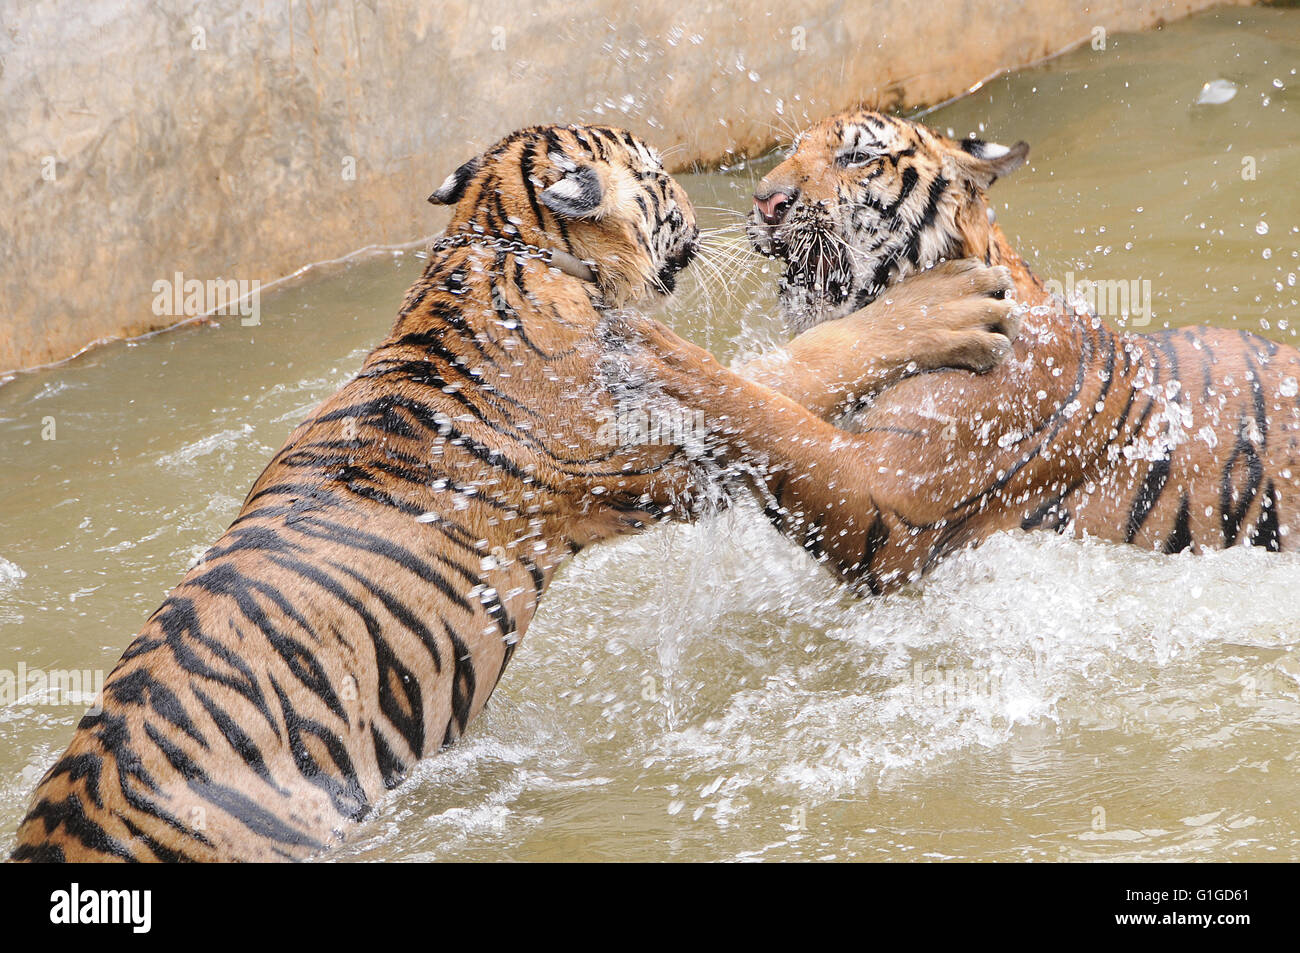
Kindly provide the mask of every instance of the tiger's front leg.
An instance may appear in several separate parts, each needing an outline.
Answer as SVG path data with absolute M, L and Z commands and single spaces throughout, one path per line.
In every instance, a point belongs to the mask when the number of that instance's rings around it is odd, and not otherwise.
M 706 413 L 710 452 L 755 492 L 773 524 L 852 583 L 877 593 L 905 581 L 918 545 L 886 546 L 899 530 L 894 524 L 901 487 L 886 455 L 887 435 L 845 433 L 821 419 L 914 368 L 960 365 L 985 372 L 1005 358 L 1018 325 L 1013 302 L 993 296 L 1005 289 L 1006 275 L 980 266 L 955 266 L 940 273 L 939 279 L 959 279 L 938 299 L 946 303 L 926 314 L 897 307 L 899 298 L 805 332 L 778 358 L 767 358 L 747 368 L 755 377 L 778 381 L 800 397 L 797 401 L 763 383 L 720 367 L 711 355 L 651 321 L 643 323 L 645 369 L 670 397 Z

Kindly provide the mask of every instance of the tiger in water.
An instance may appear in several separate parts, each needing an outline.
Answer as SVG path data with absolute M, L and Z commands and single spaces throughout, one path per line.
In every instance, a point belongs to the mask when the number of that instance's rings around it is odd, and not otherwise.
M 739 375 L 630 307 L 667 295 L 695 253 L 698 232 L 692 207 L 653 149 L 628 132 L 601 126 L 543 126 L 517 131 L 456 170 L 429 199 L 453 211 L 386 339 L 368 355 L 356 376 L 309 413 L 257 479 L 233 523 L 152 614 L 106 680 L 98 710 L 82 718 L 67 750 L 40 780 L 12 856 L 25 861 L 255 861 L 304 859 L 335 844 L 421 759 L 458 740 L 492 694 L 558 566 L 584 547 L 667 520 L 691 520 L 719 486 L 749 485 L 769 496 L 778 483 L 811 508 L 865 510 L 876 468 L 865 446 L 820 420 L 914 370 L 953 365 L 986 372 L 1007 354 L 1018 327 L 1005 270 L 955 261 L 902 284 L 897 294 L 845 319 L 822 324 Z M 630 400 L 702 409 L 710 432 L 700 445 L 619 445 L 601 437 L 613 407 Z
M 1300 548 L 1300 351 L 1242 331 L 1197 326 L 1142 334 L 1118 332 L 1095 315 L 1066 307 L 1030 269 L 994 220 L 986 195 L 991 185 L 1026 162 L 1028 146 L 946 138 L 915 122 L 863 109 L 820 122 L 799 137 L 789 155 L 760 181 L 748 228 L 757 250 L 786 260 L 779 293 L 787 324 L 796 332 L 853 312 L 892 292 L 896 283 L 940 260 L 969 257 L 1010 269 L 1019 301 L 1029 309 L 1011 358 L 986 376 L 946 368 L 908 378 L 876 395 L 848 421 L 890 468 L 869 508 L 853 513 L 841 508 L 831 519 L 801 509 L 777 493 L 767 504 L 770 519 L 861 588 L 878 593 L 916 579 L 947 554 L 1001 530 L 1047 528 L 1174 553 L 1249 544 L 1274 551 Z M 866 547 L 854 549 L 839 532 L 848 524 L 871 526 Z

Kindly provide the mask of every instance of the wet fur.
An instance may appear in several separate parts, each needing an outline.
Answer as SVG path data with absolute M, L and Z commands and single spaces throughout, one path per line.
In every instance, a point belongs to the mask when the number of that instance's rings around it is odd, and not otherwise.
M 692 254 L 696 228 L 688 201 L 645 144 L 619 129 L 541 127 L 516 133 L 453 174 L 433 199 L 458 203 L 448 232 L 472 229 L 558 248 L 598 264 L 599 283 L 585 283 L 534 260 L 482 245 L 436 251 L 405 299 L 389 337 L 367 357 L 360 372 L 299 425 L 254 484 L 235 522 L 154 612 L 105 683 L 102 712 L 83 718 L 68 749 L 41 780 L 18 834 L 15 860 L 299 860 L 333 844 L 420 760 L 459 738 L 495 688 L 559 563 L 587 545 L 689 512 L 693 478 L 681 447 L 610 447 L 598 432 L 613 403 L 601 366 L 626 346 L 615 310 L 659 291 Z M 570 200 L 564 212 L 552 212 L 547 191 L 576 172 L 599 182 L 594 208 Z
M 302 859 L 334 845 L 421 759 L 456 741 L 492 695 L 558 565 L 584 547 L 667 519 L 691 519 L 707 491 L 700 469 L 754 484 L 765 500 L 774 484 L 804 487 L 824 510 L 844 498 L 853 513 L 864 505 L 844 489 L 869 468 L 838 433 L 775 388 L 828 413 L 899 379 L 907 366 L 990 368 L 1005 355 L 1016 324 L 995 292 L 1006 287 L 1006 275 L 967 261 L 903 284 L 896 301 L 877 303 L 854 317 L 820 326 L 741 378 L 656 323 L 620 310 L 668 289 L 695 250 L 695 218 L 680 187 L 663 173 L 652 150 L 627 132 L 603 127 L 538 127 L 516 133 L 453 172 L 430 199 L 456 205 L 448 231 L 556 248 L 595 265 L 597 282 L 587 282 L 489 242 L 434 249 L 424 273 L 407 294 L 393 328 L 351 381 L 313 410 L 257 479 L 233 524 L 153 613 L 106 681 L 100 712 L 83 717 L 67 750 L 40 781 L 18 835 L 14 860 L 208 861 Z M 682 446 L 614 445 L 601 434 L 618 400 L 630 397 L 700 406 L 712 421 L 711 445 L 692 458 Z
M 793 263 L 782 284 L 782 304 L 793 330 L 837 318 L 940 257 L 968 256 L 1011 269 L 1019 300 L 1030 307 L 1011 359 L 983 378 L 946 370 L 908 379 L 885 391 L 854 424 L 893 472 L 855 523 L 873 527 L 858 552 L 834 541 L 824 522 L 778 493 L 769 512 L 774 522 L 836 568 L 877 593 L 917 577 L 953 550 L 1006 528 L 1048 528 L 1175 553 L 1249 544 L 1276 551 L 1300 546 L 1300 403 L 1284 382 L 1300 379 L 1300 351 L 1246 332 L 1204 327 L 1139 334 L 1119 332 L 1092 315 L 1078 315 L 1052 298 L 988 214 L 987 188 L 1022 162 L 1028 147 L 952 141 L 918 124 L 867 110 L 825 120 L 801 136 L 792 154 L 761 181 L 759 197 L 784 189 L 800 196 L 785 221 L 774 229 L 755 218 L 751 234 L 761 249 L 788 257 L 808 250 L 812 235 L 835 235 L 835 260 L 820 269 L 837 277 L 829 286 L 807 280 L 820 266 L 806 259 Z M 874 159 L 850 169 L 840 158 L 857 143 Z

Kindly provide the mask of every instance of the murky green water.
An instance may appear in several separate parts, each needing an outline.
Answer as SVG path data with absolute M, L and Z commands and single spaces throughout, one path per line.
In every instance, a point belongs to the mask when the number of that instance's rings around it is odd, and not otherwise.
M 948 562 L 921 589 L 869 602 L 851 602 L 809 561 L 743 508 L 697 526 L 665 530 L 587 552 L 560 575 L 486 714 L 460 746 L 423 764 L 337 856 L 352 859 L 1299 859 L 1300 855 L 1300 558 L 1245 548 L 1203 557 L 1169 557 L 1047 536 L 1004 536 Z M 369 261 L 263 298 L 261 327 L 230 321 L 99 349 L 63 368 L 21 377 L 0 388 L 0 446 L 5 469 L 0 515 L 0 669 L 107 669 L 188 563 L 225 528 L 262 464 L 312 405 L 346 379 L 384 332 L 422 262 L 409 255 Z M 996 187 L 1001 222 L 1044 275 L 1151 281 L 1154 327 L 1213 321 L 1296 342 L 1300 222 L 1300 11 L 1231 9 L 1077 53 L 1003 80 L 926 117 L 937 128 L 1032 143 L 1031 166 Z M 665 316 L 680 330 L 728 357 L 778 339 L 768 273 L 752 266 L 724 282 L 701 268 Z M 0 850 L 7 852 L 31 787 L 66 744 L 81 709 L 26 697 L 0 706 Z M 759 165 L 685 179 L 698 204 L 744 211 Z M 1203 83 L 1231 80 L 1238 94 L 1220 106 L 1193 105 Z M 709 211 L 706 224 L 725 225 L 737 216 Z

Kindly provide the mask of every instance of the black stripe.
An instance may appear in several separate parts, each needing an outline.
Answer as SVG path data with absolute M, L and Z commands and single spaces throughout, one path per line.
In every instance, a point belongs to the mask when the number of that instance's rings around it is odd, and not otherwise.
M 231 716 L 196 685 L 192 682 L 190 687 L 192 692 L 204 707 L 222 735 L 247 766 L 253 770 L 258 776 L 282 795 L 286 793 L 275 782 L 266 764 L 262 752 Z
M 1281 545 L 1280 521 L 1278 511 L 1278 502 L 1273 481 L 1269 480 L 1261 504 L 1260 512 L 1250 538 L 1252 545 L 1263 547 L 1271 552 L 1280 552 Z
M 1173 554 L 1190 549 L 1194 543 L 1190 529 L 1190 505 L 1188 495 L 1183 493 L 1173 529 L 1165 543 L 1163 549 L 1164 554 Z
M 373 723 L 371 729 L 372 743 L 376 760 L 385 788 L 390 790 L 398 786 L 405 777 L 407 766 L 402 760 L 397 757 Z
M 277 696 L 283 713 L 290 752 L 301 775 L 325 792 L 337 813 L 353 821 L 359 820 L 369 810 L 369 804 L 343 741 L 324 724 L 308 717 L 294 709 L 287 694 L 271 675 L 271 685 Z M 314 737 L 323 745 L 338 775 L 315 759 L 305 741 L 306 736 Z
M 1221 528 L 1225 547 L 1230 547 L 1237 542 L 1243 520 L 1257 493 L 1263 476 L 1263 465 L 1252 443 L 1247 435 L 1247 421 L 1243 418 L 1240 423 L 1234 448 L 1222 472 L 1220 490 Z M 1234 473 L 1244 458 L 1246 482 L 1237 502 L 1234 506 Z
M 278 725 L 252 669 L 237 652 L 233 651 L 220 640 L 208 637 L 202 630 L 193 601 L 185 597 L 169 596 L 147 624 L 157 625 L 165 636 L 161 642 L 141 634 L 126 650 L 123 661 L 145 654 L 165 644 L 175 661 L 189 674 L 224 686 L 239 693 L 255 706 L 278 735 Z M 208 664 L 203 655 L 187 644 L 187 639 L 192 639 L 195 643 L 218 661 L 231 667 L 234 675 L 219 671 Z
M 217 595 L 224 595 L 232 599 L 241 613 L 253 624 L 299 682 L 321 700 L 331 712 L 347 723 L 348 717 L 326 672 L 314 652 L 292 635 L 273 622 L 253 594 L 258 594 L 272 602 L 289 620 L 318 641 L 310 624 L 284 597 L 276 588 L 247 576 L 230 563 L 220 563 L 211 566 L 201 575 L 188 581 L 188 584 Z
M 182 851 L 163 844 L 146 833 L 129 819 L 122 818 L 123 823 L 134 838 L 146 846 L 158 861 L 165 863 L 194 863 L 195 859 Z
M 102 771 L 102 759 L 97 755 L 88 752 L 77 755 L 67 754 L 51 767 L 41 782 L 43 787 L 52 778 L 66 775 L 70 783 L 81 782 L 96 808 L 103 808 L 103 803 L 99 788 Z
M 1133 543 L 1149 515 L 1156 505 L 1167 483 L 1170 474 L 1171 462 L 1168 457 L 1152 463 L 1135 498 L 1128 518 L 1125 539 L 1125 543 Z
M 178 728 L 206 750 L 209 746 L 207 740 L 193 723 L 185 707 L 171 689 L 156 679 L 145 668 L 138 668 L 133 671 L 110 678 L 104 692 L 114 701 L 124 705 L 149 708 L 169 723 Z
M 122 843 L 108 834 L 103 827 L 88 815 L 78 795 L 73 793 L 61 801 L 42 800 L 33 807 L 24 820 L 24 824 L 39 821 L 43 823 L 47 836 L 61 827 L 67 836 L 76 840 L 92 851 L 132 862 L 136 860 L 134 854 Z M 49 859 L 49 852 L 41 852 L 36 847 L 24 852 L 21 847 L 14 854 L 14 858 L 20 860 L 35 860 L 39 855 Z

